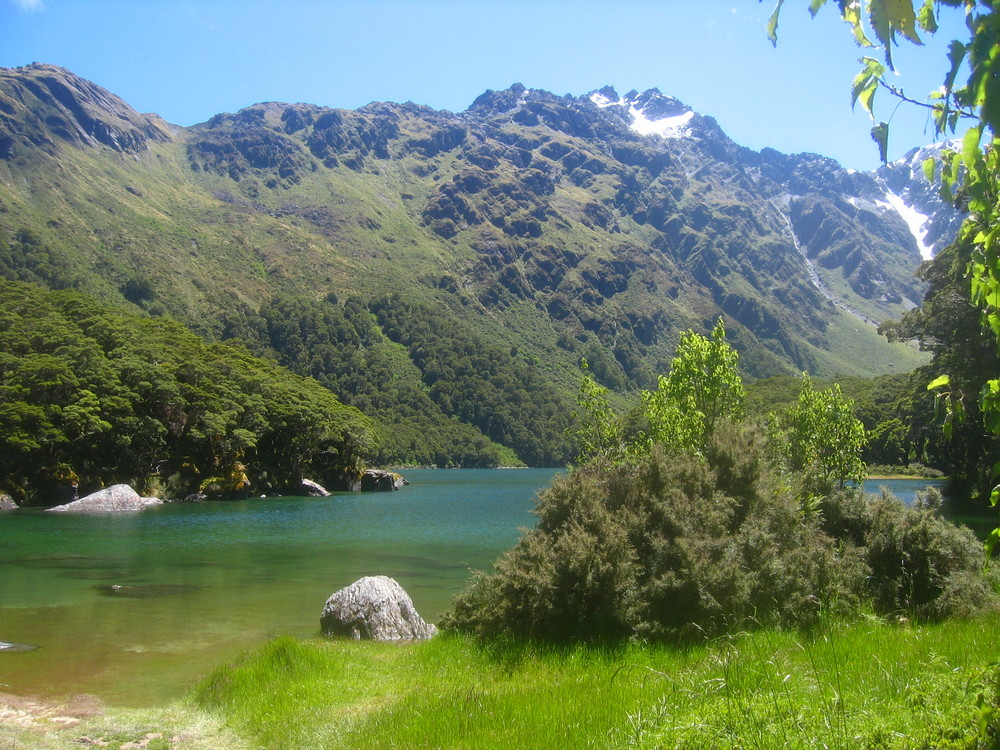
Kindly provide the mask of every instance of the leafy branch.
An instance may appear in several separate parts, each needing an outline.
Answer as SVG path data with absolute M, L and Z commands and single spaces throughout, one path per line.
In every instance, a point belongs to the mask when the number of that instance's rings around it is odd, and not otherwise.
M 852 106 L 859 103 L 874 118 L 874 94 L 883 87 L 899 100 L 932 108 L 935 134 L 955 134 L 959 121 L 970 118 L 978 122 L 964 134 L 961 151 L 945 150 L 937 164 L 930 160 L 925 166 L 925 174 L 932 178 L 937 170 L 943 198 L 969 213 L 957 237 L 972 248 L 971 258 L 964 270 L 971 301 L 978 306 L 983 330 L 992 334 L 1000 351 L 1000 137 L 1000 27 L 1000 10 L 994 0 L 923 0 L 917 9 L 912 0 L 836 0 L 843 20 L 850 25 L 856 42 L 863 47 L 880 48 L 884 54 L 885 65 L 870 56 L 862 58 L 863 67 L 852 83 Z M 946 72 L 942 87 L 928 96 L 929 104 L 911 99 L 884 80 L 884 73 L 893 69 L 892 52 L 899 36 L 918 46 L 922 44 L 918 31 L 932 34 L 937 33 L 939 13 L 963 10 L 968 40 L 953 39 L 948 47 Z M 984 426 L 993 436 L 1000 436 L 1000 377 L 988 380 L 978 396 Z M 939 376 L 928 386 L 946 406 L 945 430 L 949 432 L 958 415 L 947 376 Z M 871 132 L 885 162 L 888 124 L 878 121 Z M 768 37 L 775 44 L 779 12 L 785 0 L 779 0 L 767 26 Z M 996 528 L 987 542 L 988 556 L 1000 541 L 1000 527 Z M 826 0 L 810 0 L 809 9 L 813 17 L 826 4 Z M 991 491 L 991 505 L 1000 505 L 1000 482 Z M 990 469 L 995 480 L 1000 478 L 1000 463 Z M 965 84 L 958 84 L 963 70 L 968 72 Z

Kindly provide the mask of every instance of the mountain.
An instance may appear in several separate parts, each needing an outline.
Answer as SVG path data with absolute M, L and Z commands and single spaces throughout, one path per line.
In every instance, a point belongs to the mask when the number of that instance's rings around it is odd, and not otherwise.
M 713 119 L 654 89 L 622 95 L 607 87 L 578 98 L 515 86 L 485 93 L 459 114 L 412 104 L 374 103 L 353 111 L 306 104 L 260 103 L 185 129 L 134 111 L 119 98 L 61 68 L 38 65 L 0 70 L 0 270 L 8 278 L 84 290 L 103 302 L 175 317 L 209 339 L 238 338 L 252 349 L 323 381 L 342 399 L 399 425 L 421 412 L 448 433 L 451 447 L 488 437 L 492 445 L 537 463 L 565 461 L 569 448 L 526 448 L 527 432 L 558 444 L 584 357 L 594 375 L 627 401 L 666 370 L 681 330 L 707 331 L 721 314 L 749 378 L 796 372 L 867 374 L 902 371 L 923 360 L 920 352 L 879 338 L 873 325 L 920 303 L 924 288 L 912 275 L 922 259 L 919 244 L 945 238 L 948 219 L 934 218 L 926 236 L 914 216 L 945 216 L 914 169 L 892 164 L 875 174 L 849 171 L 821 155 L 752 151 L 731 141 Z M 408 402 L 410 416 L 398 416 L 398 399 Z M 424 426 L 407 439 L 415 451 Z
M 876 178 L 884 190 L 887 202 L 903 217 L 917 242 L 923 257 L 933 257 L 953 241 L 964 217 L 940 198 L 937 185 L 929 182 L 923 177 L 923 167 L 925 160 L 939 158 L 943 149 L 961 150 L 961 140 L 947 140 L 928 146 L 911 150 L 903 158 L 878 168 Z

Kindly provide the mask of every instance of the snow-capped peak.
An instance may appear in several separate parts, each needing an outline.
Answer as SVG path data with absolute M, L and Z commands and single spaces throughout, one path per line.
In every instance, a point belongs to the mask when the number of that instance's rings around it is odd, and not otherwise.
M 590 100 L 599 107 L 604 108 L 615 106 L 624 108 L 631 115 L 630 128 L 641 135 L 658 135 L 665 138 L 680 138 L 691 136 L 690 123 L 695 113 L 677 100 L 663 95 L 656 89 L 651 89 L 641 94 L 632 91 L 620 98 L 612 87 L 606 87 L 590 94 Z

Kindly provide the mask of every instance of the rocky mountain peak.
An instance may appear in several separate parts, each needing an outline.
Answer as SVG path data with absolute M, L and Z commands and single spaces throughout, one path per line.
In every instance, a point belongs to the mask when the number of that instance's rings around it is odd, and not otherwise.
M 42 147 L 51 154 L 59 140 L 78 147 L 106 146 L 118 152 L 135 154 L 145 150 L 150 142 L 166 142 L 172 138 L 168 125 L 156 115 L 140 114 L 118 97 L 99 86 L 55 65 L 33 63 L 22 68 L 0 69 L 0 158 L 10 159 L 19 148 Z
M 641 135 L 659 135 L 666 138 L 686 137 L 692 134 L 691 125 L 696 113 L 677 99 L 663 94 L 656 88 L 649 89 L 642 93 L 632 90 L 620 98 L 613 87 L 607 86 L 591 93 L 588 98 L 600 108 L 617 108 L 622 110 L 631 129 Z
M 961 144 L 960 140 L 946 140 L 909 151 L 904 157 L 879 168 L 874 176 L 879 186 L 884 192 L 884 200 L 894 208 L 903 218 L 915 239 L 925 260 L 937 253 L 957 235 L 963 217 L 940 198 L 938 185 L 925 179 L 923 169 L 924 162 L 930 158 L 938 158 L 945 149 L 960 150 Z
M 488 88 L 484 93 L 477 97 L 469 108 L 470 112 L 479 111 L 477 112 L 491 111 L 497 113 L 509 112 L 517 107 L 527 89 L 523 84 L 513 83 L 508 89 L 501 91 L 495 91 Z
M 911 276 L 920 260 L 915 242 L 889 192 L 908 199 L 920 190 L 905 183 L 916 174 L 911 163 L 899 176 L 851 172 L 825 156 L 750 150 L 732 142 L 715 121 L 655 88 L 621 95 L 609 85 L 582 96 L 559 95 L 515 83 L 503 91 L 486 90 L 464 113 L 444 112 L 410 103 L 375 102 L 354 110 L 275 102 L 259 103 L 183 129 L 163 148 L 189 167 L 181 176 L 179 205 L 200 193 L 213 216 L 227 217 L 208 227 L 199 219 L 179 219 L 183 231 L 199 227 L 199 257 L 212 255 L 220 280 L 254 267 L 245 287 L 263 295 L 263 281 L 361 296 L 384 288 L 374 277 L 395 278 L 408 296 L 483 312 L 476 322 L 503 340 L 560 358 L 571 369 L 583 355 L 611 388 L 645 387 L 668 359 L 679 329 L 709 329 L 724 314 L 748 373 L 756 377 L 791 371 L 828 372 L 841 365 L 837 331 L 871 337 L 858 323 L 894 317 L 920 300 L 922 288 Z M 66 143 L 89 147 L 153 185 L 156 160 L 117 159 L 114 151 L 135 152 L 154 138 L 170 138 L 160 119 L 135 113 L 120 99 L 58 67 L 38 66 L 0 73 L 0 143 L 10 167 L 42 180 L 49 163 L 27 157 L 30 148 L 52 155 Z M 77 238 L 35 221 L 38 212 L 13 193 L 0 196 L 0 240 L 27 226 L 43 241 L 80 251 Z M 134 245 L 162 250 L 122 260 L 120 277 L 174 256 L 169 232 L 152 232 Z M 541 342 L 505 331 L 529 308 L 540 329 L 560 332 Z M 162 281 L 171 275 L 161 268 L 143 275 L 160 300 L 186 299 Z M 108 237 L 120 220 L 80 214 L 96 238 Z M 216 296 L 200 275 L 189 297 Z M 107 251 L 97 244 L 80 267 L 88 269 Z M 17 273 L 37 274 L 28 255 Z M 66 182 L 51 190 L 62 197 Z

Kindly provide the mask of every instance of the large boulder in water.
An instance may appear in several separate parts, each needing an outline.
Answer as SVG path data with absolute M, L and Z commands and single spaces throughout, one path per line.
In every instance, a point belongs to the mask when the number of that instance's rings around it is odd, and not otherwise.
M 0 511 L 9 510 L 16 510 L 18 507 L 11 496 L 5 493 L 0 493 Z
M 372 576 L 362 578 L 330 596 L 323 609 L 321 617 L 321 630 L 326 635 L 338 635 L 351 637 L 355 639 L 392 640 L 431 638 L 437 631 L 435 626 L 424 621 L 415 610 L 411 598 L 395 580 L 386 576 Z
M 327 497 L 332 494 L 324 487 L 318 483 L 312 480 L 303 478 L 298 489 L 294 494 L 300 494 L 306 497 Z
M 141 510 L 150 506 L 162 504 L 162 500 L 156 498 L 142 497 L 130 486 L 126 484 L 118 484 L 106 488 L 69 503 L 47 509 L 51 511 L 80 512 L 128 512 Z
M 368 469 L 362 474 L 360 488 L 364 492 L 375 492 L 396 491 L 408 483 L 402 476 L 394 472 L 376 469 Z

